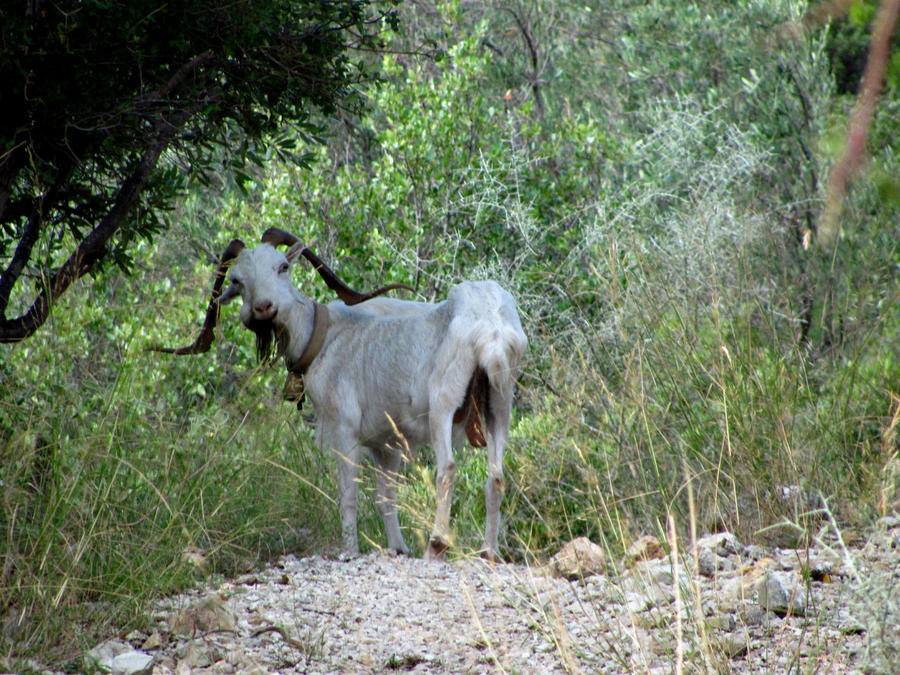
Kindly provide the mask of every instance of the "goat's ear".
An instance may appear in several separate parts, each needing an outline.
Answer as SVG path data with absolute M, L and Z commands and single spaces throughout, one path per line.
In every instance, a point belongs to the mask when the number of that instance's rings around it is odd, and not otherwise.
M 286 256 L 289 262 L 293 263 L 296 259 L 306 247 L 303 243 L 297 242 L 291 246 L 291 248 L 287 251 Z
M 222 294 L 218 297 L 217 302 L 220 306 L 227 304 L 240 295 L 240 290 L 238 284 L 231 283 Z

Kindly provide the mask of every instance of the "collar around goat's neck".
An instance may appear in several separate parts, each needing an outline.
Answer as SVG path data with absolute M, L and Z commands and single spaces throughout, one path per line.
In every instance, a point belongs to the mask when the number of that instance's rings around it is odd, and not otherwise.
M 288 370 L 297 375 L 303 375 L 321 350 L 324 344 L 325 339 L 330 322 L 327 307 L 315 301 L 314 306 L 314 322 L 312 334 L 303 352 L 297 360 L 293 361 L 288 364 Z

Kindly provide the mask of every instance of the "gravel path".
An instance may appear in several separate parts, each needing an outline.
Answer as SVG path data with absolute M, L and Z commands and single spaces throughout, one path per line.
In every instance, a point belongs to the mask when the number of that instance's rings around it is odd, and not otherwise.
M 539 569 L 510 564 L 492 564 L 476 559 L 444 564 L 374 553 L 349 560 L 286 557 L 262 570 L 196 592 L 168 599 L 157 612 L 158 626 L 151 634 L 133 634 L 116 648 L 154 657 L 146 671 L 162 675 L 197 673 L 555 673 L 672 673 L 681 662 L 685 672 L 760 673 L 785 672 L 850 673 L 893 673 L 900 659 L 900 518 L 885 519 L 875 534 L 853 549 L 827 546 L 820 550 L 765 549 L 712 538 L 710 554 L 688 559 L 673 570 L 669 557 L 640 561 L 625 568 L 568 580 Z M 797 611 L 766 611 L 759 605 L 759 584 L 774 578 L 799 579 L 790 601 Z

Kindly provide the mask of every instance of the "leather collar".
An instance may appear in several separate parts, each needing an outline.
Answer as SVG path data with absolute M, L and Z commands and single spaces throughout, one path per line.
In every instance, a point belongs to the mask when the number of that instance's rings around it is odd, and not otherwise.
M 314 306 L 314 324 L 312 334 L 303 352 L 297 360 L 293 361 L 288 364 L 288 370 L 294 374 L 303 375 L 321 350 L 324 344 L 330 322 L 327 307 L 315 301 Z

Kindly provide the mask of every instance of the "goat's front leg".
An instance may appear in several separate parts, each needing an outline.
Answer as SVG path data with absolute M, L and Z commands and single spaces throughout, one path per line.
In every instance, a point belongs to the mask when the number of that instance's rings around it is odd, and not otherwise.
M 452 450 L 451 435 L 452 414 L 436 416 L 432 414 L 431 423 L 433 448 L 435 453 L 437 474 L 436 479 L 437 507 L 435 521 L 426 553 L 426 558 L 430 560 L 443 560 L 445 552 L 449 547 L 451 542 L 449 521 L 456 468 Z
M 320 447 L 329 447 L 335 453 L 337 460 L 339 496 L 342 534 L 342 549 L 345 554 L 355 556 L 359 553 L 357 530 L 358 478 L 361 449 L 352 435 L 335 430 L 323 430 L 320 442 Z
M 397 503 L 397 487 L 402 459 L 401 453 L 397 450 L 388 448 L 373 448 L 372 452 L 376 463 L 376 483 L 377 495 L 376 504 L 384 524 L 388 540 L 388 547 L 398 553 L 408 554 L 409 550 L 405 542 L 399 525 Z

